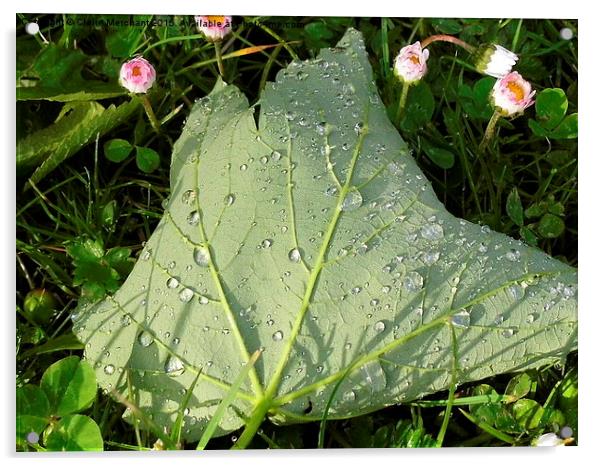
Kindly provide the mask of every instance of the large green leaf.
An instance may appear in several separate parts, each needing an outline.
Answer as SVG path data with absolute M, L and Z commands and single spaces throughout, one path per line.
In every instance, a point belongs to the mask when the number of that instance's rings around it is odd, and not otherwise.
M 328 418 L 351 417 L 450 387 L 453 366 L 459 383 L 558 361 L 576 346 L 576 270 L 516 240 L 452 216 L 439 201 L 389 120 L 378 94 L 360 34 L 351 29 L 335 49 L 323 50 L 317 60 L 291 63 L 262 94 L 258 130 L 254 118 L 255 110 L 237 88 L 219 82 L 211 94 L 196 104 L 174 149 L 171 173 L 172 193 L 164 215 L 126 282 L 115 295 L 91 307 L 79 309 L 74 317 L 76 333 L 86 345 L 86 356 L 96 367 L 100 386 L 125 392 L 127 372 L 135 390 L 130 397 L 159 424 L 170 428 L 188 389 L 200 370 L 201 374 L 186 411 L 183 437 L 196 440 L 253 351 L 264 350 L 220 424 L 219 435 L 240 427 L 256 406 L 254 420 L 264 412 L 276 423 L 291 423 L 320 419 L 333 390 L 340 380 Z

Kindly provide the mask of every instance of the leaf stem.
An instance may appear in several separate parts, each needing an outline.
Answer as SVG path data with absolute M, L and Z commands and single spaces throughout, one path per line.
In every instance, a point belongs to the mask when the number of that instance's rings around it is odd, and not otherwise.
M 406 105 L 407 97 L 410 85 L 408 82 L 404 82 L 400 96 L 397 112 L 396 119 L 396 120 L 400 126 L 401 123 L 401 118 Z
M 451 415 L 456 387 L 457 375 L 457 365 L 458 351 L 456 335 L 452 324 L 448 324 L 451 332 L 452 340 L 452 358 L 451 379 L 448 398 L 447 401 L 443 421 L 437 437 L 437 447 L 442 447 L 443 442 L 447 429 Z
M 151 124 L 151 125 L 156 133 L 159 134 L 161 131 L 159 122 L 152 108 L 152 106 L 148 97 L 145 93 L 139 97 Z

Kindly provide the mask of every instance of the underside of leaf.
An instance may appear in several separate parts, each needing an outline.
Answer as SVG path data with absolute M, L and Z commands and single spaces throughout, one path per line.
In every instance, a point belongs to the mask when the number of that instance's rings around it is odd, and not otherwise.
M 441 204 L 391 122 L 380 99 L 360 33 L 350 30 L 336 48 L 323 50 L 315 61 L 293 62 L 268 85 L 260 100 L 259 128 L 255 125 L 254 109 L 236 87 L 219 82 L 210 94 L 196 103 L 174 149 L 171 171 L 171 195 L 162 220 L 148 241 L 125 285 L 113 296 L 74 315 L 76 331 L 104 389 L 121 391 L 160 425 L 171 428 L 192 381 L 201 373 L 185 411 L 183 438 L 197 439 L 254 350 L 263 350 L 219 426 L 218 435 L 240 428 L 258 403 L 267 403 L 269 418 L 280 424 L 321 419 L 333 389 L 338 386 L 328 418 L 347 418 L 449 388 L 453 378 L 460 383 L 555 362 L 576 347 L 576 271 L 539 250 L 481 226 L 453 217 Z

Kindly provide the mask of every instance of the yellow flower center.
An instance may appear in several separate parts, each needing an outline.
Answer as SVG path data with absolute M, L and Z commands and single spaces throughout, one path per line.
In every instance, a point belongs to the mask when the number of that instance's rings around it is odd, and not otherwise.
M 507 84 L 507 86 L 508 90 L 512 93 L 515 99 L 515 100 L 519 101 L 524 99 L 525 95 L 523 88 L 518 84 L 514 82 L 511 82 Z
M 138 77 L 139 76 L 142 74 L 139 66 L 134 66 L 132 70 L 132 76 Z
M 418 57 L 414 55 L 411 55 L 409 58 L 409 59 L 412 63 L 416 65 L 420 64 L 420 61 Z
M 222 27 L 225 23 L 225 16 L 207 16 L 207 22 L 217 24 L 221 23 Z

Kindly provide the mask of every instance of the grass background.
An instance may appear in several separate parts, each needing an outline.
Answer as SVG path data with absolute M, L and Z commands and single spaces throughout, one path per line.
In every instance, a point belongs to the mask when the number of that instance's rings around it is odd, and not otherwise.
M 157 82 L 150 95 L 155 113 L 163 122 L 161 135 L 156 135 L 141 107 L 115 127 L 84 145 L 72 147 L 73 156 L 33 184 L 27 184 L 34 165 L 17 167 L 17 385 L 37 383 L 47 366 L 70 354 L 83 354 L 71 336 L 69 316 L 80 300 L 114 291 L 127 276 L 127 260 L 113 267 L 105 261 L 92 274 L 78 273 L 76 247 L 88 239 L 98 242 L 103 252 L 122 247 L 134 259 L 162 216 L 162 203 L 169 195 L 169 165 L 172 146 L 194 101 L 210 92 L 218 76 L 213 46 L 199 37 L 190 17 L 120 17 L 126 20 L 158 19 L 172 24 L 154 27 L 109 27 L 91 24 L 92 20 L 112 17 L 91 15 L 17 15 L 17 84 L 53 83 L 55 92 L 70 92 L 75 81 L 84 91 L 115 84 L 121 63 L 139 52 L 157 68 Z M 429 72 L 423 82 L 410 90 L 406 113 L 397 126 L 441 200 L 453 214 L 532 243 L 562 261 L 577 266 L 577 139 L 550 139 L 534 134 L 528 122 L 537 116 L 534 107 L 513 121 L 503 120 L 487 152 L 480 154 L 477 149 L 492 111 L 486 95 L 494 81 L 475 72 L 470 55 L 450 44 L 435 43 L 430 47 Z M 235 17 L 234 32 L 224 43 L 224 55 L 264 44 L 272 47 L 225 60 L 225 80 L 240 87 L 254 104 L 267 81 L 292 60 L 311 58 L 323 47 L 334 46 L 349 26 L 359 29 L 364 35 L 381 96 L 394 119 L 401 87 L 390 69 L 400 47 L 434 34 L 453 34 L 474 45 L 495 41 L 521 55 L 516 69 L 540 92 L 546 88 L 561 88 L 567 96 L 567 114 L 577 112 L 577 21 L 567 20 L 384 18 Z M 509 445 L 507 434 L 515 444 L 527 444 L 538 435 L 566 423 L 576 431 L 576 404 L 564 400 L 561 389 L 576 376 L 577 356 L 573 353 L 566 363 L 522 376 L 530 381 L 522 399 L 534 401 L 546 411 L 543 422 L 528 403 L 527 415 L 513 405 L 491 404 L 486 409 L 472 410 L 472 421 L 455 407 L 444 445 Z M 401 405 L 347 421 L 326 423 L 325 447 L 426 446 L 436 437 L 445 407 Z M 98 421 L 107 449 L 151 448 L 157 438 L 147 432 L 137 439 L 131 426 L 120 419 L 125 406 L 101 393 L 86 414 Z M 63 102 L 36 99 L 17 101 L 17 141 L 23 141 L 52 124 L 65 108 Z M 288 427 L 275 427 L 266 423 L 253 448 L 316 448 L 319 427 L 317 423 Z M 111 162 L 103 156 L 103 143 L 116 137 L 157 152 L 160 158 L 158 169 L 142 171 L 133 154 L 120 163 Z M 32 313 L 24 303 L 30 291 L 42 289 L 53 297 L 52 312 L 43 317 L 39 308 Z M 485 382 L 499 393 L 510 393 L 517 381 L 510 375 L 501 375 Z M 25 32 L 23 23 L 37 17 L 47 44 Z M 233 439 L 228 437 L 212 440 L 208 448 L 230 448 Z M 129 96 L 121 95 L 99 101 L 104 107 L 129 101 Z M 563 227 L 550 230 L 544 219 L 547 214 L 561 219 Z M 484 387 L 463 386 L 460 395 L 472 395 Z M 569 28 L 575 37 L 567 41 L 559 36 L 562 28 Z M 47 47 L 57 48 L 51 62 L 44 58 Z M 519 198 L 523 225 L 515 218 Z M 446 394 L 434 394 L 430 400 L 446 399 Z

